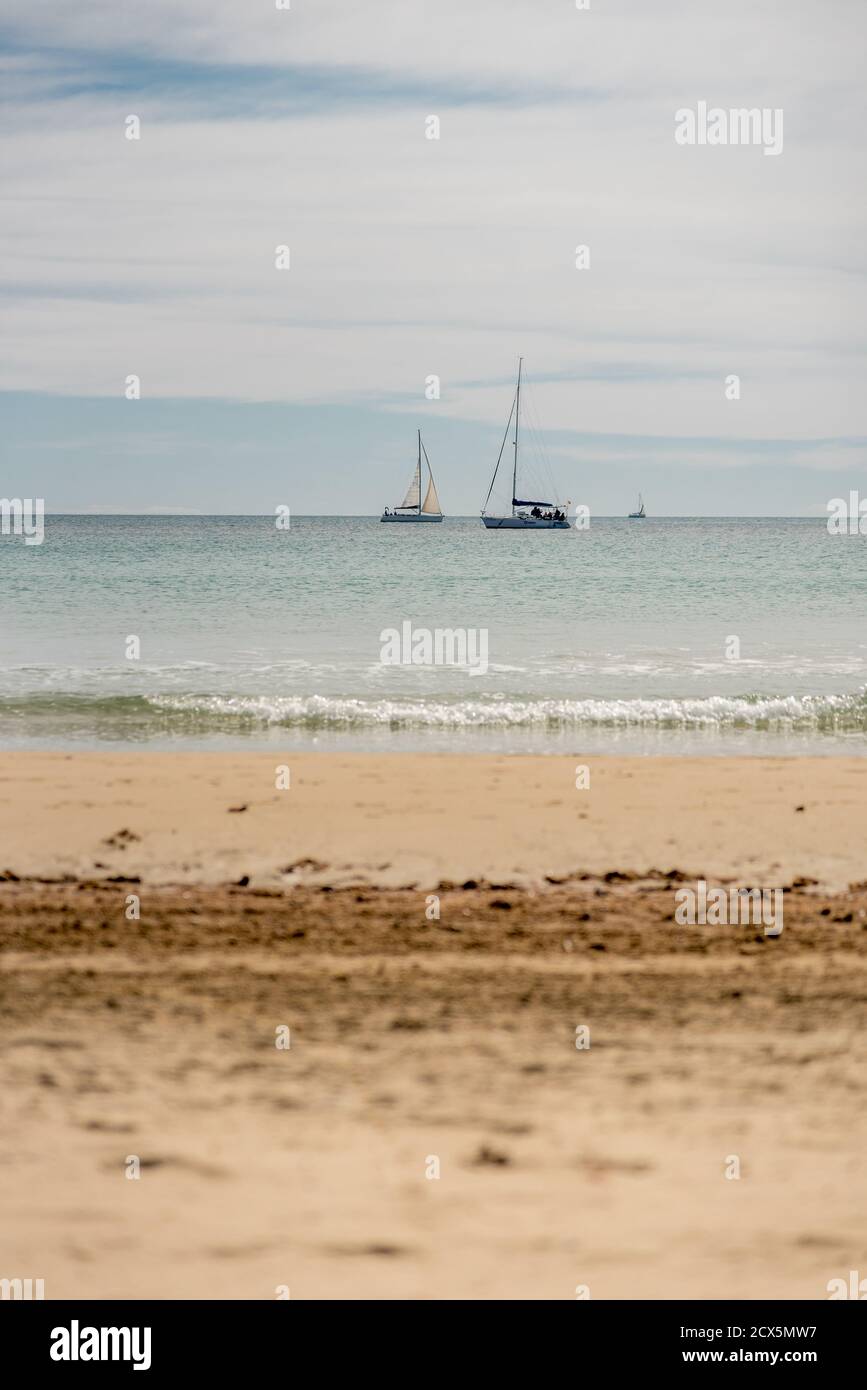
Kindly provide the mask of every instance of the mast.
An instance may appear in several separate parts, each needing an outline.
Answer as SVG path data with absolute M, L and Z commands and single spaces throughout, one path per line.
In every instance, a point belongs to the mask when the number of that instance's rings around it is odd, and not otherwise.
M 418 430 L 418 495 L 417 508 L 419 516 L 421 515 L 422 502 L 421 491 L 421 444 L 420 427 Z
M 512 515 L 515 516 L 515 505 L 519 433 L 520 391 L 521 380 L 522 358 L 519 358 L 519 368 L 516 395 L 515 424 L 516 429 L 514 445 L 513 486 L 512 491 Z

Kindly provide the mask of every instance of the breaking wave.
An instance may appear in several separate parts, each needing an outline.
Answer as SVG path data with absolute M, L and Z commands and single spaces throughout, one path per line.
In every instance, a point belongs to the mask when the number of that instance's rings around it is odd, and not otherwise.
M 135 729 L 187 734 L 279 728 L 306 730 L 520 729 L 579 730 L 583 728 L 791 730 L 867 734 L 867 686 L 855 693 L 839 695 L 759 695 L 640 699 L 496 697 L 435 698 L 421 697 L 396 699 L 335 696 L 283 696 L 206 694 L 96 695 L 47 693 L 0 699 L 0 727 L 27 726 L 32 732 L 49 723 L 91 729 L 95 734 Z

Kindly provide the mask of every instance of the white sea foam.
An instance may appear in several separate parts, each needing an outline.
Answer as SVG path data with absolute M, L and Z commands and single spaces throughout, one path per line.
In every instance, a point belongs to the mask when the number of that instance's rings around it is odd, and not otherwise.
M 867 690 L 853 694 L 813 696 L 718 696 L 672 699 L 522 699 L 511 697 L 444 700 L 430 699 L 368 699 L 328 696 L 290 696 L 158 695 L 144 701 L 156 712 L 185 719 L 195 724 L 231 723 L 329 728 L 349 727 L 448 728 L 570 727 L 747 728 L 789 728 L 867 732 Z

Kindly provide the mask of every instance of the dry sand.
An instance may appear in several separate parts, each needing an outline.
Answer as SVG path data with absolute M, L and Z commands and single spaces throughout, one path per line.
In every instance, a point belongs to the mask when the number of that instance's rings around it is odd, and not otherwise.
M 386 886 L 434 886 L 442 878 L 532 882 L 570 873 L 679 868 L 690 874 L 788 882 L 800 873 L 837 888 L 867 876 L 864 830 L 867 807 L 867 759 L 570 758 L 425 755 L 235 754 L 83 754 L 5 753 L 0 771 L 0 866 L 25 876 L 137 874 L 146 882 L 219 883 L 245 874 L 264 884 L 284 882 L 293 864 L 294 876 L 332 884 L 366 881 Z M 576 790 L 576 766 L 589 767 L 590 790 Z M 289 767 L 290 789 L 275 790 L 276 768 Z
M 572 1298 L 581 1284 L 596 1298 L 824 1298 L 827 1281 L 867 1267 L 867 1195 L 863 1181 L 867 976 L 866 764 L 856 760 L 730 760 L 291 756 L 291 790 L 276 792 L 271 755 L 4 755 L 0 793 L 0 1174 L 0 1277 L 45 1278 L 46 1296 L 273 1298 L 282 1284 L 297 1298 Z M 680 875 L 787 888 L 785 928 L 777 939 L 754 927 L 678 927 L 672 919 Z M 578 762 L 591 766 L 591 790 L 574 789 Z M 126 919 L 129 894 L 141 897 L 141 920 Z M 277 1028 L 291 1028 L 289 1050 L 274 1047 Z M 130 1155 L 141 1159 L 140 1180 L 124 1176 Z M 590 1049 L 574 1047 L 579 1025 L 590 1028 Z M 439 896 L 440 918 L 425 916 L 428 893 Z

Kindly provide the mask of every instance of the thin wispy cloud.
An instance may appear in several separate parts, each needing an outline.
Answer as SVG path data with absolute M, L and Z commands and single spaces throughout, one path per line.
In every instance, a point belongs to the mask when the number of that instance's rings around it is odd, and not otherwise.
M 263 118 L 366 106 L 415 103 L 443 103 L 450 108 L 472 105 L 532 105 L 564 101 L 587 102 L 604 100 L 608 94 L 602 88 L 575 89 L 568 85 L 537 82 L 519 75 L 486 81 L 467 78 L 402 76 L 388 70 L 358 66 L 342 68 L 324 65 L 207 62 L 135 55 L 126 49 L 95 55 L 41 48 L 36 56 L 22 50 L 19 64 L 10 61 L 5 77 L 7 103 L 13 100 L 25 109 L 50 100 L 69 104 L 79 98 L 158 101 L 161 118 Z M 6 54 L 15 57 L 15 40 L 9 40 Z

